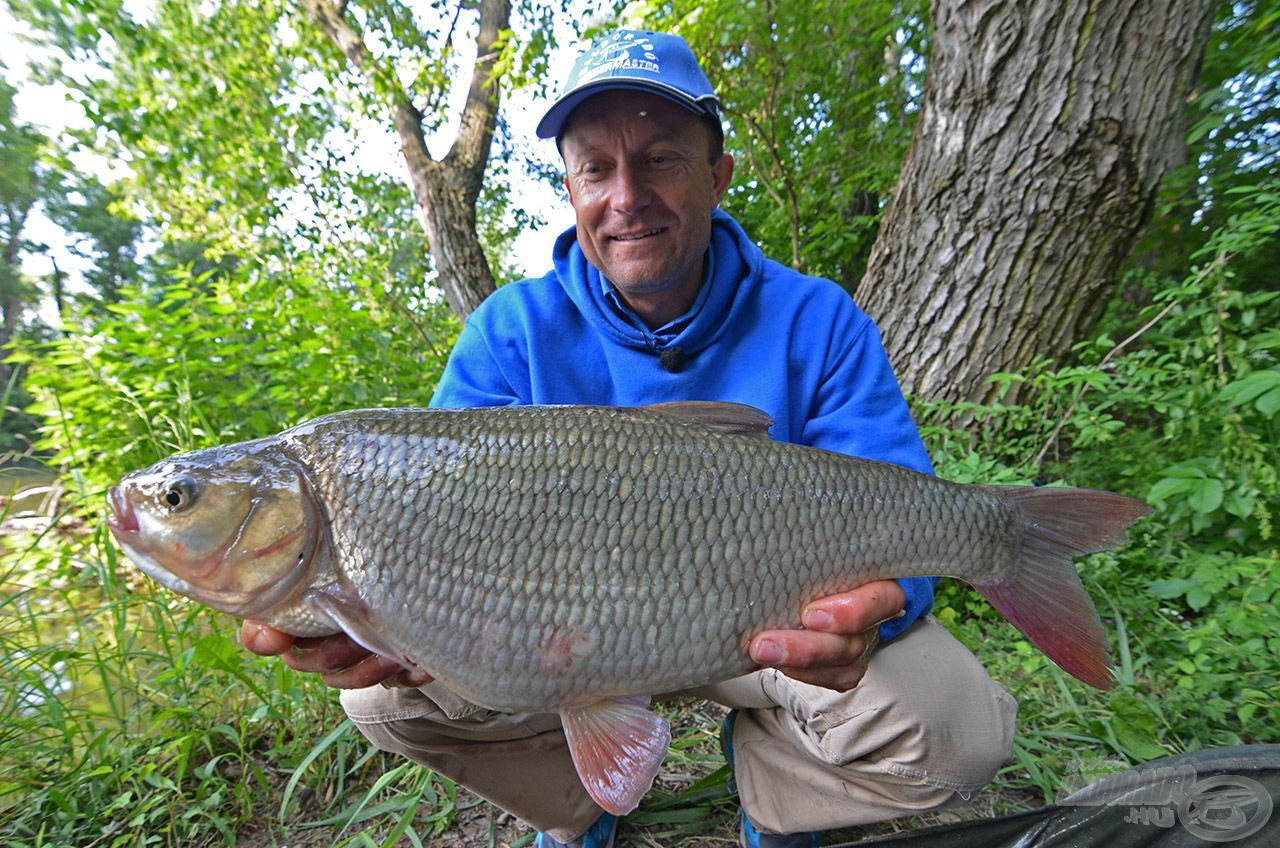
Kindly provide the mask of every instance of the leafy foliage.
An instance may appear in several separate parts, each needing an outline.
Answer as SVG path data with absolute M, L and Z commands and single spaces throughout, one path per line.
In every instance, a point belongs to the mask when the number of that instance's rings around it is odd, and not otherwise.
M 906 151 L 923 85 L 926 7 L 917 2 L 802 2 L 791 0 L 688 2 L 675 0 L 628 5 L 626 18 L 680 33 L 694 48 L 720 98 L 729 129 L 725 146 L 738 160 L 734 184 L 723 203 L 772 258 L 852 287 L 860 278 L 875 235 L 877 223 Z
M 1237 268 L 1252 268 L 1257 253 L 1270 250 L 1280 213 L 1273 191 L 1259 188 L 1241 213 L 1214 232 L 1196 257 L 1201 264 L 1184 281 L 1165 281 L 1134 271 L 1133 286 L 1152 286 L 1151 303 L 1137 316 L 1142 328 L 1119 344 L 1107 336 L 1078 347 L 1080 365 L 993 377 L 1016 402 L 931 408 L 923 412 L 941 474 L 956 479 L 1029 483 L 1035 477 L 1143 495 L 1157 511 L 1139 526 L 1136 543 L 1116 553 L 1095 556 L 1082 565 L 1082 577 L 1118 640 L 1119 686 L 1107 695 L 1073 693 L 1063 677 L 984 605 L 953 586 L 942 591 L 936 611 L 1019 698 L 1026 735 L 1019 740 L 1019 781 L 1030 781 L 1050 799 L 1080 758 L 1119 757 L 1132 764 L 1173 752 L 1248 742 L 1274 742 L 1280 711 L 1271 695 L 1280 685 L 1280 553 L 1272 520 L 1280 500 L 1280 393 L 1271 394 L 1280 382 L 1280 294 L 1238 289 Z M 1053 741 L 1071 737 L 1070 757 Z M 963 420 L 963 430 L 945 422 Z
M 19 120 L 14 108 L 15 89 L 0 79 L 0 345 L 8 343 L 21 321 L 21 311 L 31 299 L 31 290 L 22 278 L 19 262 L 23 246 L 23 229 L 27 218 L 40 196 L 41 182 L 38 159 L 45 139 L 33 127 Z
M 127 287 L 104 320 L 84 319 L 60 339 L 16 355 L 30 364 L 28 387 L 41 398 L 38 410 L 48 419 L 48 445 L 58 451 L 51 461 L 80 469 L 85 487 L 101 489 L 127 470 L 142 467 L 171 452 L 267 435 L 310 417 L 347 408 L 381 405 L 425 405 L 451 341 L 452 323 L 437 304 L 435 322 L 409 312 L 377 285 L 338 288 L 319 280 L 319 268 L 297 268 L 289 275 L 242 269 L 223 277 L 177 275 L 160 291 Z

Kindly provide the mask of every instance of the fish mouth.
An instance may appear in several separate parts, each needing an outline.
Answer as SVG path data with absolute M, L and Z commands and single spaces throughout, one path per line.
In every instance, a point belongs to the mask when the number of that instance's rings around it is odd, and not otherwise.
M 112 486 L 109 490 L 107 496 L 109 511 L 106 523 L 109 529 L 115 537 L 123 542 L 125 538 L 131 534 L 136 535 L 139 529 L 139 523 L 132 502 L 124 495 L 119 486 Z

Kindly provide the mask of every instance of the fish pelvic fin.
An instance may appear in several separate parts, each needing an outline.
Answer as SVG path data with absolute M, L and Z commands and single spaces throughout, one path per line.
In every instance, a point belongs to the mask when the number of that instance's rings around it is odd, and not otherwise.
M 629 700 L 604 700 L 582 708 L 562 710 L 560 714 L 572 758 L 582 783 L 594 801 L 607 812 L 621 817 L 634 810 L 653 783 L 670 743 L 670 731 L 667 721 L 646 708 L 647 698 L 640 702 Z
M 1021 543 L 1014 565 L 996 581 L 974 581 L 975 586 L 1022 634 L 1069 674 L 1090 685 L 1104 690 L 1113 687 L 1106 636 L 1093 602 L 1082 585 L 1073 563 L 1074 557 L 1123 545 L 1128 526 L 1152 509 L 1140 500 L 1109 492 L 1078 489 L 1020 487 L 984 487 L 1002 499 L 1021 520 Z

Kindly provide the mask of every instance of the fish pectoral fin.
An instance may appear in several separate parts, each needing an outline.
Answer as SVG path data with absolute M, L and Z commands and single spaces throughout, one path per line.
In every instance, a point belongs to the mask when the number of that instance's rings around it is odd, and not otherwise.
M 666 754 L 670 739 L 670 730 L 666 721 L 646 708 L 646 699 L 640 703 L 633 700 L 604 700 L 580 709 L 562 710 L 561 717 L 572 758 L 582 783 L 592 798 L 601 808 L 615 815 L 624 815 L 634 810 L 650 787 Z
M 302 599 L 316 614 L 327 618 L 355 641 L 372 652 L 401 663 L 408 670 L 419 670 L 419 666 L 388 642 L 376 629 L 369 620 L 367 605 L 358 598 L 353 598 L 345 588 L 335 583 L 307 590 Z
M 752 436 L 769 439 L 769 430 L 775 421 L 766 413 L 755 407 L 740 403 L 713 401 L 672 401 L 639 407 L 645 410 L 687 419 L 722 434 Z

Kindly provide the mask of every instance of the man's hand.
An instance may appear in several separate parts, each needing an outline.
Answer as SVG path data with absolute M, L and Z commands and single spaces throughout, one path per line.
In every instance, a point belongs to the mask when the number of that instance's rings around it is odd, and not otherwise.
M 296 637 L 261 623 L 247 620 L 242 623 L 241 641 L 249 651 L 264 656 L 279 656 L 286 665 L 296 670 L 319 673 L 326 684 L 332 687 L 346 689 L 361 688 L 380 683 L 390 686 L 418 686 L 433 679 L 424 670 L 408 671 L 398 662 L 372 653 L 343 633 L 315 638 Z
M 773 630 L 759 634 L 750 642 L 749 655 L 759 665 L 775 667 L 791 678 L 838 691 L 846 691 L 857 686 L 865 673 L 871 652 L 878 642 L 878 628 L 880 624 L 899 615 L 904 608 L 905 595 L 899 583 L 893 580 L 881 580 L 866 584 L 851 591 L 814 600 L 802 612 L 803 630 Z

